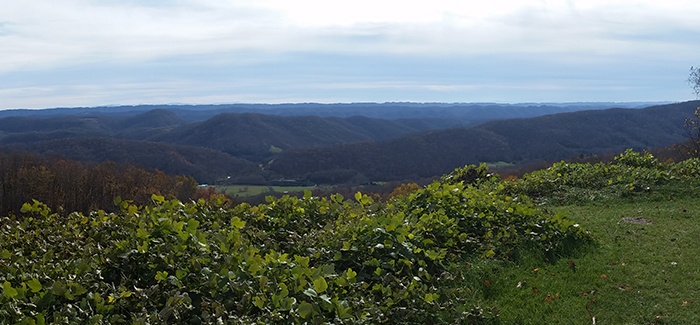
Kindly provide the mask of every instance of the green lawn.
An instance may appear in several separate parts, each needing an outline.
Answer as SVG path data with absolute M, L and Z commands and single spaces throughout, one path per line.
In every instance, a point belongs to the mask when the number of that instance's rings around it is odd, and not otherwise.
M 593 233 L 597 244 L 574 257 L 557 261 L 552 264 L 523 263 L 516 266 L 494 267 L 491 279 L 486 279 L 475 291 L 475 299 L 480 299 L 485 306 L 494 306 L 499 313 L 503 324 L 700 324 L 700 227 L 700 199 L 690 197 L 682 199 L 667 199 L 662 201 L 620 200 L 594 204 L 551 207 L 550 210 L 564 212 Z
M 515 165 L 512 163 L 501 161 L 497 161 L 499 162 L 494 162 L 486 163 L 489 168 L 497 168 L 510 167 Z
M 316 187 L 312 186 L 275 186 L 253 185 L 231 185 L 229 186 L 216 186 L 217 191 L 225 194 L 232 197 L 248 197 L 255 196 L 260 194 L 273 192 L 282 193 L 302 192 L 305 190 L 312 190 Z

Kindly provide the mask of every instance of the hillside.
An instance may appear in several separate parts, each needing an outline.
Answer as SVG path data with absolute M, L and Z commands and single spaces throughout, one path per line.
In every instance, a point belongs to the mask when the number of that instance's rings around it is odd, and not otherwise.
M 249 113 L 233 114 L 220 114 L 203 122 L 188 124 L 150 138 L 149 140 L 183 145 L 207 147 L 223 151 L 232 155 L 255 161 L 264 159 L 280 151 L 284 151 L 294 148 L 316 147 L 344 143 L 381 140 L 400 136 L 419 131 L 416 127 L 400 121 L 382 120 L 358 116 L 346 118 L 307 116 L 280 116 Z
M 511 155 L 509 146 L 505 139 L 491 132 L 478 129 L 454 129 L 426 132 L 386 141 L 346 144 L 323 148 L 299 150 L 283 154 L 274 159 L 267 168 L 288 178 L 302 177 L 312 179 L 319 179 L 319 175 L 341 173 L 345 174 L 348 180 L 355 178 L 370 180 L 392 180 L 413 179 L 438 175 L 447 166 L 458 166 L 468 162 L 510 160 Z
M 128 163 L 150 169 L 157 169 L 175 175 L 185 175 L 192 176 L 200 182 L 209 182 L 229 176 L 235 179 L 239 177 L 258 174 L 258 165 L 249 161 L 231 156 L 225 153 L 208 148 L 185 146 L 179 146 L 162 143 L 100 137 L 73 137 L 51 140 L 47 139 L 19 144 L 5 145 L 3 149 L 18 150 L 23 150 L 49 156 L 57 156 L 79 161 L 97 163 L 111 161 L 119 163 Z M 252 178 L 260 182 L 260 176 Z M 245 178 L 250 181 L 250 177 Z
M 685 136 L 683 127 L 684 119 L 691 115 L 700 102 L 695 101 L 675 104 L 656 106 L 644 109 L 619 109 L 595 110 L 556 114 L 532 118 L 489 122 L 472 128 L 457 128 L 431 131 L 395 139 L 371 143 L 347 144 L 323 148 L 298 150 L 280 155 L 269 165 L 269 169 L 288 178 L 307 178 L 326 171 L 350 171 L 373 180 L 397 180 L 438 175 L 466 163 L 493 162 L 502 161 L 521 164 L 539 161 L 554 161 L 578 156 L 618 152 L 628 148 L 647 149 L 665 146 L 683 141 Z
M 613 109 L 597 111 L 584 111 L 551 115 L 527 119 L 490 122 L 477 127 L 479 129 L 492 132 L 508 139 L 511 150 L 517 159 L 522 161 L 543 160 L 555 160 L 582 154 L 587 155 L 619 151 L 629 148 L 645 149 L 669 145 L 683 140 L 685 136 L 683 127 L 685 118 L 690 117 L 700 102 L 689 102 L 679 104 L 656 106 L 640 110 L 620 109 Z
M 80 108 L 31 111 L 2 111 L 0 121 L 0 149 L 24 150 L 42 154 L 60 155 L 79 160 L 97 162 L 108 161 L 131 162 L 147 168 L 156 168 L 168 173 L 194 176 L 201 182 L 211 182 L 230 177 L 235 181 L 261 183 L 276 179 L 295 179 L 310 183 L 359 183 L 377 180 L 400 180 L 439 175 L 465 163 L 502 162 L 519 164 L 620 151 L 630 147 L 639 149 L 663 146 L 683 140 L 683 119 L 691 114 L 698 101 L 642 108 L 600 109 L 603 104 L 533 105 L 384 103 L 330 104 L 287 104 L 269 105 L 255 104 L 180 106 L 167 105 L 102 108 Z M 560 113 L 534 117 L 551 112 Z
M 387 139 L 434 127 L 416 120 L 390 121 L 357 116 L 348 118 L 304 116 L 292 116 L 286 117 L 248 113 L 242 114 L 221 114 L 203 122 L 187 123 L 174 112 L 160 108 L 130 116 L 122 115 L 11 116 L 0 119 L 0 149 L 23 150 L 41 154 L 60 155 L 73 159 L 96 162 L 110 161 L 135 163 L 140 166 L 159 169 L 172 174 L 184 174 L 193 176 L 203 183 L 230 176 L 234 178 L 244 175 L 263 183 L 257 167 L 259 163 L 281 151 L 293 148 L 314 147 L 341 143 Z

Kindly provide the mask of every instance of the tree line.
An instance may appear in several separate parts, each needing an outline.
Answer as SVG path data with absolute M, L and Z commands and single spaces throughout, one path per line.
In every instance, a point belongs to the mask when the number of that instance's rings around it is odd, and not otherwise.
M 75 211 L 86 212 L 100 209 L 108 211 L 115 210 L 114 199 L 120 197 L 140 205 L 150 203 L 152 193 L 171 198 L 176 198 L 180 200 L 188 200 L 194 196 L 197 190 L 197 183 L 192 177 L 168 175 L 158 170 L 148 171 L 133 165 L 110 162 L 95 164 L 90 164 L 59 158 L 47 158 L 24 152 L 0 152 L 0 213 L 17 213 L 24 203 L 36 200 L 43 202 L 53 210 L 71 212 Z

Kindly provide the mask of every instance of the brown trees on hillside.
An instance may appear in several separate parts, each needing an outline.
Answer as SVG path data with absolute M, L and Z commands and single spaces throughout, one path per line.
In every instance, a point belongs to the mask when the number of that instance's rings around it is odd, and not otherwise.
M 0 153 L 0 213 L 17 212 L 24 203 L 38 200 L 48 205 L 52 210 L 68 212 L 78 211 L 83 212 L 100 209 L 105 210 L 112 210 L 116 208 L 113 203 L 116 196 L 128 200 L 132 200 L 137 204 L 149 204 L 152 193 L 188 201 L 198 189 L 195 180 L 190 177 L 167 175 L 159 171 L 147 171 L 131 165 L 117 164 L 112 162 L 88 165 L 74 161 L 59 159 L 51 160 L 24 153 L 13 152 L 11 153 Z

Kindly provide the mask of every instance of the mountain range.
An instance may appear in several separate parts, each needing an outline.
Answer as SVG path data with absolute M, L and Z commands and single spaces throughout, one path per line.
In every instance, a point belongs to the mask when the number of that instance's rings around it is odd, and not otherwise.
M 168 105 L 0 111 L 0 149 L 20 150 L 84 161 L 102 162 L 109 161 L 126 162 L 175 174 L 187 174 L 203 183 L 225 179 L 241 183 L 265 183 L 275 179 L 296 180 L 309 183 L 332 183 L 401 180 L 439 175 L 464 164 L 484 162 L 501 162 L 520 164 L 621 151 L 627 148 L 648 149 L 680 142 L 685 138 L 683 123 L 700 104 L 696 101 L 645 107 L 641 102 L 605 108 L 604 103 L 498 105 L 494 104 L 384 103 L 330 104 Z

